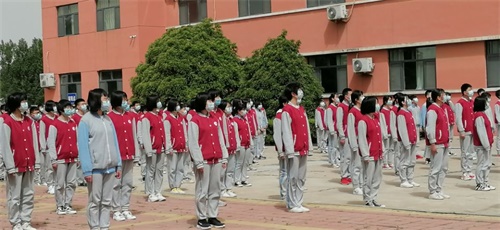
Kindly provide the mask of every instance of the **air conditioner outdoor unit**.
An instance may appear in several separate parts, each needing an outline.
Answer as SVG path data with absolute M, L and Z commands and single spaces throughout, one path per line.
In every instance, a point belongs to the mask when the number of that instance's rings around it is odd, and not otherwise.
M 335 5 L 327 7 L 327 16 L 329 20 L 333 21 L 347 19 L 348 15 L 348 13 L 345 5 Z
M 356 73 L 370 73 L 372 72 L 374 68 L 374 64 L 373 63 L 372 58 L 355 58 L 352 60 L 353 66 L 353 72 Z
M 39 75 L 40 81 L 40 87 L 45 88 L 55 87 L 55 78 L 53 73 L 43 73 Z

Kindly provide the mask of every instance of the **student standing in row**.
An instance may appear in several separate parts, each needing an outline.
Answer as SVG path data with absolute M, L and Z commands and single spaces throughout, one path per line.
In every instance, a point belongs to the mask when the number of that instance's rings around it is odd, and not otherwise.
M 146 156 L 146 179 L 145 177 L 146 194 L 148 194 L 148 202 L 165 201 L 166 199 L 161 193 L 163 178 L 164 155 L 165 147 L 165 128 L 162 119 L 162 115 L 158 113 L 161 111 L 162 105 L 160 98 L 156 95 L 152 95 L 146 98 L 146 109 L 147 111 L 141 121 L 141 136 Z
M 196 211 L 198 219 L 197 227 L 201 229 L 208 229 L 212 226 L 216 228 L 223 228 L 225 225 L 217 219 L 221 188 L 221 173 L 223 168 L 226 168 L 228 154 L 224 144 L 224 140 L 221 128 L 218 121 L 210 112 L 215 110 L 215 103 L 209 99 L 209 95 L 205 93 L 201 93 L 197 95 L 195 102 L 195 108 L 197 115 L 193 116 L 188 126 L 188 143 L 190 151 L 195 167 L 195 173 L 196 183 L 195 187 L 196 207 Z
M 376 200 L 378 192 L 382 179 L 382 160 L 381 160 L 384 149 L 382 138 L 382 130 L 379 121 L 375 116 L 376 110 L 376 103 L 377 99 L 374 97 L 368 97 L 361 103 L 361 113 L 363 114 L 360 118 L 357 128 L 359 146 L 359 150 L 363 163 L 363 175 L 366 180 L 363 186 L 363 197 L 366 206 L 379 207 L 386 207 L 382 204 L 379 204 Z
M 57 110 L 60 115 L 49 127 L 49 133 L 47 141 L 48 152 L 55 174 L 56 187 L 55 192 L 56 208 L 56 214 L 61 215 L 69 215 L 78 213 L 72 208 L 72 200 L 77 184 L 77 167 L 76 163 L 78 159 L 77 134 L 77 124 L 71 117 L 75 112 L 71 103 L 67 100 L 64 99 L 58 102 Z
M 240 187 L 246 186 L 248 187 L 252 185 L 247 181 L 247 170 L 248 172 L 247 162 L 251 160 L 252 157 L 251 150 L 254 144 L 252 138 L 250 125 L 248 120 L 248 116 L 245 103 L 240 100 L 232 100 L 233 108 L 232 115 L 234 116 L 235 128 L 235 132 L 239 135 L 236 135 L 237 145 L 239 148 L 236 153 L 236 159 L 234 181 L 235 179 L 235 186 Z
M 278 109 L 275 117 L 273 121 L 273 138 L 278 155 L 279 167 L 279 181 L 280 195 L 280 199 L 285 200 L 286 196 L 287 182 L 287 176 L 286 165 L 287 159 L 285 155 L 285 151 L 283 142 L 281 118 L 283 109 L 287 103 L 287 99 L 283 94 L 278 100 Z
M 348 114 L 347 127 L 347 135 L 349 143 L 351 150 L 351 175 L 354 195 L 363 195 L 363 188 L 362 190 L 363 182 L 363 177 L 361 160 L 360 155 L 358 151 L 357 134 L 357 127 L 358 123 L 362 116 L 361 111 L 361 104 L 364 98 L 360 90 L 355 90 L 351 96 L 351 100 L 353 105 L 350 109 Z
M 187 131 L 184 123 L 184 119 L 180 116 L 179 112 L 181 108 L 177 99 L 171 99 L 168 101 L 166 115 L 164 121 L 165 131 L 166 149 L 169 186 L 171 190 L 171 193 L 178 194 L 184 194 L 185 192 L 180 188 L 184 173 L 184 167 L 185 157 L 188 157 L 187 152 Z
M 455 106 L 456 118 L 458 132 L 460 133 L 461 160 L 462 180 L 470 180 L 475 178 L 474 174 L 472 174 L 472 169 L 473 147 L 472 133 L 473 127 L 473 106 L 472 97 L 474 93 L 470 84 L 465 83 L 461 87 L 462 98 L 459 100 Z
M 307 159 L 308 153 L 313 149 L 307 115 L 304 109 L 300 104 L 304 96 L 301 85 L 297 83 L 289 83 L 285 89 L 284 94 L 287 98 L 288 104 L 284 106 L 282 114 L 282 134 L 286 157 L 287 157 L 287 176 L 288 180 L 287 197 L 287 206 L 289 212 L 298 213 L 307 212 L 310 210 L 302 205 L 303 201 L 304 187 L 306 178 L 307 166 Z
M 342 92 L 343 99 L 342 103 L 339 104 L 336 115 L 336 125 L 338 133 L 339 143 L 339 149 L 341 160 L 341 168 L 340 172 L 341 176 L 341 185 L 349 185 L 352 181 L 350 172 L 351 150 L 349 145 L 349 141 L 347 137 L 347 119 L 349 111 L 351 100 L 352 89 L 348 88 L 344 88 Z
M 40 122 L 42 118 L 42 114 L 37 106 L 32 106 L 30 107 L 29 116 L 33 122 L 34 123 L 37 134 L 36 138 L 38 143 L 38 151 L 41 152 L 41 147 L 38 137 L 39 139 L 40 129 Z M 42 176 L 40 170 L 36 170 L 35 173 L 35 177 L 34 181 L 36 185 L 43 185 L 42 182 Z M 0 161 L 0 170 L 2 170 L 3 166 Z M 2 119 L 0 116 L 0 120 Z M 1 130 L 1 126 L 0 124 L 0 128 Z M 0 157 L 1 159 L 1 155 L 0 153 Z M 0 177 L 2 176 L 1 174 Z
M 491 128 L 491 123 L 485 112 L 488 106 L 489 106 L 486 98 L 482 96 L 479 97 L 474 100 L 474 118 L 473 141 L 476 153 L 477 151 L 478 162 L 476 170 L 476 191 L 488 191 L 497 189 L 493 186 L 489 185 L 489 175 L 491 164 L 491 150 L 493 143 L 493 132 Z
M 52 163 L 48 154 L 48 150 L 47 141 L 49 130 L 50 125 L 54 122 L 57 117 L 56 113 L 57 111 L 57 107 L 55 101 L 50 100 L 45 103 L 45 108 L 46 114 L 42 118 L 40 125 L 40 136 L 39 138 L 42 151 L 41 158 L 42 166 L 41 170 L 43 177 L 42 183 L 46 183 L 48 187 L 47 193 L 53 195 L 55 191 L 54 180 L 54 171 L 52 167 Z
M 485 111 L 484 111 L 488 118 L 490 122 L 491 126 L 490 128 L 494 131 L 495 130 L 494 119 L 494 118 L 492 110 L 489 105 L 490 105 L 491 101 L 491 94 L 487 92 L 483 92 L 480 97 L 485 98 L 487 101 L 487 106 Z
M 436 89 L 431 91 L 432 103 L 428 108 L 426 122 L 426 144 L 429 148 L 430 154 L 430 169 L 428 181 L 428 185 L 430 193 L 429 199 L 438 200 L 448 199 L 451 197 L 443 192 L 443 185 L 448 169 L 448 163 L 449 157 L 446 153 L 449 146 L 449 134 L 448 130 L 449 126 L 445 111 L 442 107 L 445 94 L 443 89 Z
M 497 155 L 500 155 L 500 90 L 497 90 L 495 93 L 496 98 L 497 96 L 497 101 L 494 107 L 495 109 L 495 120 L 497 131 L 497 136 L 496 145 Z
M 453 130 L 455 122 L 455 115 L 453 107 L 451 100 L 451 94 L 447 92 L 445 94 L 445 99 L 443 105 L 443 109 L 445 110 L 448 120 L 449 125 L 450 145 L 453 139 Z M 447 149 L 450 151 L 450 148 Z M 449 154 L 450 154 L 450 152 L 446 153 Z
M 122 91 L 116 91 L 111 94 L 111 102 L 112 110 L 107 114 L 113 123 L 117 134 L 119 150 L 122 162 L 122 171 L 121 178 L 115 180 L 113 188 L 113 198 L 112 203 L 113 219 L 117 221 L 130 220 L 135 220 L 136 218 L 130 211 L 130 199 L 133 186 L 133 176 L 134 160 L 140 158 L 140 151 L 137 139 L 137 132 L 135 124 L 135 117 L 129 112 L 130 107 L 127 94 Z
M 329 98 L 329 104 L 326 110 L 325 115 L 325 121 L 327 129 L 326 132 L 328 143 L 328 160 L 331 165 L 337 168 L 340 167 L 340 159 L 338 145 L 338 135 L 336 125 L 336 116 L 339 100 L 338 95 L 332 93 Z
M 326 153 L 327 147 L 327 126 L 325 122 L 325 109 L 326 105 L 324 101 L 321 99 L 321 101 L 316 109 L 315 114 L 315 125 L 317 137 L 317 146 L 319 150 L 323 153 Z
M 219 104 L 219 109 L 223 110 L 225 114 L 225 120 L 223 130 L 224 139 L 228 154 L 228 161 L 227 166 L 223 171 L 221 175 L 222 177 L 222 197 L 236 197 L 237 195 L 232 190 L 235 181 L 234 179 L 236 160 L 236 152 L 239 147 L 237 144 L 237 138 L 238 134 L 235 123 L 232 113 L 233 108 L 232 104 L 224 100 L 223 99 L 220 105 Z
M 383 169 L 392 169 L 393 165 L 394 155 L 394 144 L 395 144 L 392 138 L 391 127 L 390 129 L 391 115 L 390 117 L 392 107 L 393 105 L 393 97 L 391 96 L 385 96 L 384 95 L 383 100 L 382 108 L 380 112 L 381 114 L 384 118 L 386 122 L 387 138 L 384 138 L 384 144 L 385 148 L 384 149 L 385 151 L 383 155 Z
M 264 149 L 266 132 L 268 124 L 267 117 L 264 110 L 262 102 L 256 102 L 254 108 L 256 116 L 258 128 L 258 132 L 260 133 L 257 140 L 258 140 L 256 149 L 257 153 L 257 159 L 265 159 L 267 158 L 263 155 Z
M 398 140 L 397 119 L 397 114 L 399 110 L 399 102 L 401 99 L 402 94 L 401 93 L 397 93 L 393 96 L 394 100 L 394 104 L 391 109 L 390 116 L 390 128 L 394 145 L 393 150 L 394 148 L 394 168 L 393 166 L 396 175 L 399 175 L 399 168 L 401 149 L 401 144 L 399 140 Z
M 81 119 L 88 111 L 88 106 L 84 99 L 80 98 L 77 98 L 75 102 L 76 112 L 72 117 L 72 118 L 76 123 L 77 127 L 78 126 Z M 77 184 L 80 186 L 87 186 L 87 185 L 84 178 L 80 163 L 78 161 L 77 163 Z
M 6 107 L 10 114 L 3 116 L 0 129 L 0 150 L 4 163 L 6 172 L 7 208 L 9 222 L 13 226 L 13 230 L 37 230 L 31 226 L 31 217 L 34 206 L 34 171 L 40 169 L 40 156 L 38 150 L 35 146 L 38 146 L 37 135 L 35 126 L 32 120 L 23 114 L 28 111 L 29 107 L 26 94 L 22 93 L 13 93 L 7 97 Z
M 418 187 L 421 185 L 414 181 L 414 172 L 416 163 L 417 139 L 417 127 L 414 120 L 412 113 L 408 110 L 408 106 L 412 104 L 412 100 L 406 95 L 401 95 L 401 100 L 399 100 L 399 109 L 397 119 L 398 141 L 402 142 L 401 143 L 401 148 L 399 168 L 399 175 L 401 182 L 400 187 L 405 188 L 409 188 Z
M 117 137 L 114 125 L 110 118 L 106 114 L 111 108 L 107 92 L 102 89 L 98 88 L 89 91 L 87 102 L 89 106 L 89 112 L 83 116 L 78 126 L 78 131 L 77 135 L 79 158 L 84 176 L 88 186 L 88 193 L 87 219 L 90 229 L 109 229 L 110 222 L 113 188 L 116 178 L 121 178 L 121 167 L 122 160 L 120 156 Z

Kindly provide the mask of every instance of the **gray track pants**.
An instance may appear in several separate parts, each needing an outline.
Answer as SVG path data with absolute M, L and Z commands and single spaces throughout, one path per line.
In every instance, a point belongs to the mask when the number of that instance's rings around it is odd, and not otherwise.
M 222 190 L 228 190 L 232 189 L 233 185 L 235 182 L 234 177 L 235 173 L 236 159 L 236 155 L 234 154 L 230 154 L 228 157 L 228 161 L 226 169 L 222 169 L 221 177 L 222 181 L 222 186 L 221 184 Z
M 236 161 L 235 168 L 234 179 L 236 183 L 240 183 L 244 181 L 246 181 L 246 179 L 248 168 L 247 161 L 248 163 L 248 158 L 252 158 L 251 152 L 251 148 L 244 149 L 246 148 L 242 147 L 241 147 L 239 151 L 236 152 Z
M 281 199 L 285 199 L 286 197 L 286 190 L 288 185 L 287 174 L 286 162 L 287 162 L 286 158 L 284 158 L 278 157 L 279 161 L 279 181 L 280 193 L 280 197 Z
M 189 156 L 188 155 L 187 153 L 180 152 L 182 153 L 174 153 L 168 154 L 166 155 L 167 161 L 167 168 L 169 184 L 170 189 L 176 188 L 180 188 L 182 180 L 183 180 L 184 176 L 184 168 L 185 158 Z
M 363 167 L 363 175 L 364 179 L 363 192 L 364 202 L 368 202 L 376 200 L 378 192 L 382 179 L 382 167 L 383 165 L 381 160 L 370 160 L 370 161 L 362 163 Z
M 162 186 L 163 178 L 164 155 L 163 153 L 158 154 L 154 153 L 151 157 L 147 157 L 146 160 L 146 176 L 145 180 L 146 194 L 151 195 L 153 195 L 160 194 Z
M 447 151 L 447 147 L 444 147 L 444 145 L 437 145 L 437 154 L 432 154 L 429 148 L 430 156 L 430 161 L 431 159 L 430 168 L 428 182 L 428 187 L 431 194 L 438 192 L 442 192 L 443 185 L 448 169 L 448 163 L 449 155 L 444 153 Z
M 199 219 L 216 218 L 218 215 L 218 206 L 220 198 L 221 190 L 221 177 L 222 165 L 220 162 L 216 164 L 204 164 L 203 172 L 198 171 L 200 170 L 195 169 L 195 179 L 196 181 L 195 186 L 196 210 L 197 218 Z
M 56 183 L 55 196 L 57 207 L 62 207 L 71 206 L 72 202 L 72 199 L 74 195 L 77 184 L 77 167 L 76 163 L 59 163 L 55 172 L 56 176 Z
M 395 143 L 391 137 L 390 135 L 387 139 L 383 140 L 385 148 L 384 156 L 383 161 L 384 164 L 389 165 L 394 164 L 394 147 Z
M 33 210 L 34 206 L 34 189 L 33 185 L 34 179 L 34 172 L 26 172 L 22 173 L 15 173 L 6 175 L 7 195 L 7 206 L 9 222 L 14 225 L 26 222 L 30 223 Z
M 359 154 L 359 150 L 357 151 L 351 151 L 351 174 L 352 184 L 354 189 L 359 188 L 363 188 L 364 181 L 363 174 L 362 162 L 361 157 Z
M 461 156 L 461 167 L 462 173 L 470 173 L 472 170 L 472 164 L 473 164 L 472 160 L 474 153 L 473 146 L 473 142 L 472 135 L 470 134 L 466 134 L 464 138 L 460 138 Z
M 340 163 L 340 159 L 338 141 L 338 135 L 336 134 L 330 135 L 332 134 L 328 134 L 328 162 L 331 164 L 335 164 L 339 165 Z
M 116 180 L 115 173 L 108 174 L 92 174 L 92 182 L 87 185 L 88 190 L 89 194 L 88 196 L 87 217 L 88 224 L 91 229 L 108 229 L 110 225 L 110 214 L 113 192 L 113 186 Z
M 303 202 L 304 187 L 306 179 L 307 165 L 307 156 L 288 156 L 286 165 L 287 167 L 287 175 L 288 181 L 287 194 L 286 192 L 287 198 L 286 200 L 287 204 L 287 208 L 290 209 L 297 207 L 301 207 Z
M 410 149 L 407 149 L 404 147 L 401 148 L 400 160 L 399 167 L 399 175 L 401 182 L 401 183 L 408 182 L 410 183 L 413 182 L 414 176 L 414 171 L 416 163 L 416 145 L 410 145 Z
M 112 208 L 113 212 L 129 211 L 130 204 L 130 200 L 133 184 L 133 172 L 134 164 L 133 160 L 122 160 L 122 172 L 121 179 L 115 178 L 113 188 Z
M 475 149 L 477 153 L 477 157 L 478 161 L 476 171 L 476 184 L 480 184 L 483 185 L 488 184 L 489 180 L 489 176 L 491 164 L 491 151 L 492 150 L 488 151 L 481 146 L 475 146 Z
M 345 141 L 345 145 L 339 144 L 339 149 L 341 160 L 341 168 L 340 172 L 341 174 L 341 178 L 344 178 L 351 177 L 351 151 L 348 140 L 346 137 Z

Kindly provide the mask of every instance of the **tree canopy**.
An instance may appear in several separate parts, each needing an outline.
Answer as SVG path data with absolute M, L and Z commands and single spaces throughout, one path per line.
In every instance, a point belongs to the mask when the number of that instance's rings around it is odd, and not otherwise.
M 27 94 L 29 103 L 32 104 L 39 104 L 43 103 L 44 99 L 43 89 L 39 86 L 39 74 L 43 72 L 43 66 L 42 39 L 34 38 L 30 46 L 24 39 L 19 40 L 18 43 L 11 41 L 5 42 L 1 40 L 0 47 L 0 98 L 5 98 L 10 94 L 16 92 L 23 92 Z
M 221 89 L 225 95 L 230 96 L 239 89 L 242 72 L 241 62 L 237 55 L 237 46 L 223 35 L 220 25 L 208 19 L 198 24 L 168 30 L 163 36 L 151 44 L 146 54 L 145 63 L 140 64 L 136 70 L 138 76 L 131 80 L 131 84 L 134 98 L 142 99 L 151 94 L 155 93 L 161 96 L 174 97 L 187 102 L 198 93 L 212 89 Z

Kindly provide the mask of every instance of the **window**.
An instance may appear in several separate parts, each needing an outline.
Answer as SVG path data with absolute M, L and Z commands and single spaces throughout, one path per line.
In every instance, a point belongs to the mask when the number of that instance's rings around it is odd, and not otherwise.
M 81 90 L 81 74 L 79 73 L 66 73 L 64 74 L 60 74 L 60 94 L 62 99 L 68 99 L 68 94 L 72 94 L 76 93 L 76 98 L 82 97 Z
M 436 55 L 436 50 L 434 46 L 430 47 L 423 47 L 413 48 L 395 49 L 389 51 L 390 83 L 390 91 L 413 90 L 418 90 L 431 89 L 436 87 L 436 63 L 435 59 Z
M 199 22 L 206 18 L 207 18 L 207 1 L 205 0 L 180 0 L 179 3 L 179 7 L 180 25 L 188 24 L 193 23 Z
M 97 0 L 97 31 L 102 31 L 116 29 L 120 28 L 120 7 L 119 0 Z
M 345 0 L 307 0 L 307 7 L 314 7 L 328 5 L 336 4 L 341 3 L 345 3 Z
M 492 41 L 487 41 L 486 44 L 486 53 L 487 73 L 487 87 L 500 87 L 500 40 L 496 40 Z
M 78 4 L 73 4 L 71 5 L 61 6 L 57 8 L 58 22 L 58 36 L 60 37 L 70 35 L 75 35 L 79 33 L 78 7 Z
M 340 92 L 347 87 L 347 54 L 331 54 L 329 55 L 321 55 L 308 57 L 308 61 L 315 69 L 316 75 L 320 81 L 326 93 Z
M 239 16 L 241 17 L 255 15 L 262 14 L 271 13 L 271 0 L 238 0 Z
M 99 74 L 99 78 L 100 82 L 99 87 L 105 90 L 109 93 L 119 90 L 121 91 L 122 89 L 122 70 L 109 70 L 105 71 L 100 71 Z

